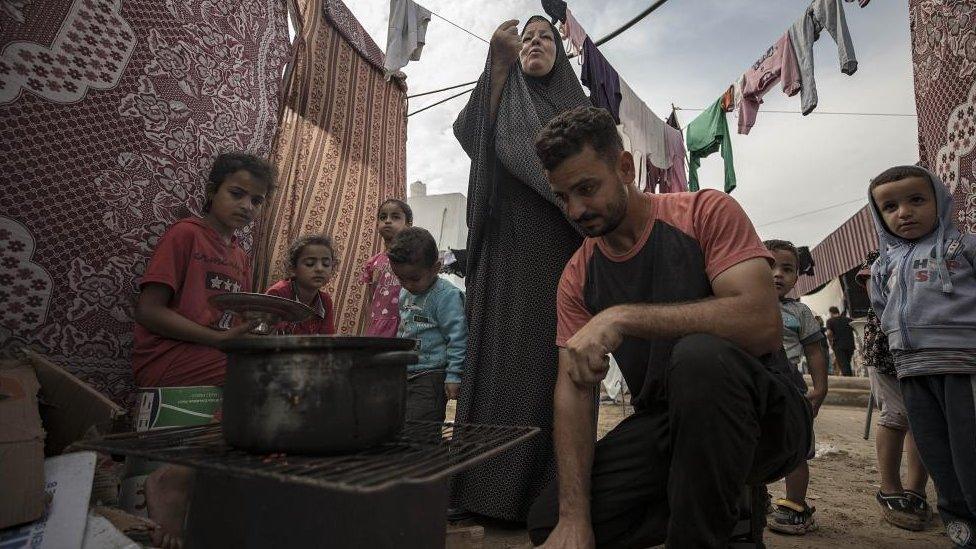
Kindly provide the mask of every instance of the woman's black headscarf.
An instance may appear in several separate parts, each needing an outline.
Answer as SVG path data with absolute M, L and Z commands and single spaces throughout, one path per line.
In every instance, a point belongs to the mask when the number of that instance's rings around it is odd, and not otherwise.
M 544 77 L 532 77 L 523 73 L 517 61 L 511 67 L 497 111 L 494 128 L 490 121 L 491 57 L 490 52 L 483 72 L 468 103 L 459 115 L 454 125 L 455 136 L 472 160 L 468 189 L 469 265 L 478 261 L 477 250 L 491 207 L 493 192 L 493 167 L 496 159 L 517 179 L 537 192 L 545 199 L 558 207 L 558 203 L 552 193 L 543 167 L 535 154 L 534 141 L 540 129 L 559 113 L 589 103 L 563 47 L 559 32 L 545 17 L 537 15 L 527 19 L 526 26 L 535 21 L 543 21 L 550 25 L 555 42 L 556 56 L 552 70 Z

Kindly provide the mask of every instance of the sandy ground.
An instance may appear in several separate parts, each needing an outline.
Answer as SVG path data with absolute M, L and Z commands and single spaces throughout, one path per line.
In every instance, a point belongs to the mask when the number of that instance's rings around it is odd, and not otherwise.
M 908 548 L 951 547 L 937 520 L 926 532 L 908 532 L 884 523 L 874 497 L 879 485 L 874 448 L 874 426 L 869 440 L 862 439 L 866 411 L 856 408 L 824 406 L 817 420 L 816 429 L 819 450 L 826 455 L 811 461 L 811 483 L 808 502 L 816 507 L 820 529 L 802 537 L 783 536 L 767 531 L 764 539 L 768 548 L 833 548 L 837 547 Z M 524 530 L 503 528 L 485 523 L 485 537 L 473 544 L 449 542 L 448 547 L 518 548 L 531 547 Z M 605 404 L 601 406 L 599 432 L 602 436 L 633 410 L 628 406 Z M 770 486 L 770 491 L 774 498 L 783 496 L 784 488 L 781 482 Z M 930 483 L 928 498 L 934 504 L 935 496 Z

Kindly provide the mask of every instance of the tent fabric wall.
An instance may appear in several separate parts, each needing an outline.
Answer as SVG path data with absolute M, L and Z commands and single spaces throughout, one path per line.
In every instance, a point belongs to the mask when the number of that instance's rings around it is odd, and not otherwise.
M 863 263 L 868 251 L 877 249 L 877 236 L 870 210 L 867 205 L 852 216 L 810 251 L 815 263 L 813 276 L 800 276 L 794 289 L 795 295 L 802 296 L 855 267 Z
M 282 0 L 182 0 L 176 3 L 147 0 L 36 0 L 29 2 L 7 2 L 0 14 L 0 165 L 4 183 L 0 199 L 0 347 L 26 343 L 117 400 L 125 397 L 132 385 L 130 361 L 132 312 L 138 279 L 162 232 L 177 219 L 200 212 L 207 170 L 218 152 L 240 149 L 267 156 L 276 129 L 281 76 L 288 49 L 286 12 Z M 250 234 L 243 233 L 243 242 L 249 246 Z
M 954 218 L 960 230 L 976 234 L 976 138 L 972 135 L 976 124 L 976 44 L 976 22 L 972 0 L 911 0 L 909 4 L 913 62 L 921 163 L 939 175 L 948 186 L 952 194 L 955 211 Z
M 266 229 L 259 238 L 255 284 L 266 286 L 287 275 L 287 250 L 292 241 L 307 233 L 327 233 L 333 236 L 340 262 L 328 289 L 335 303 L 338 333 L 359 334 L 366 314 L 366 287 L 356 281 L 361 267 L 383 244 L 376 231 L 376 213 L 379 203 L 388 198 L 405 196 L 406 102 L 404 85 L 396 80 L 386 81 L 381 71 L 382 54 L 340 1 L 302 0 L 296 6 L 300 26 L 287 79 L 284 106 L 272 156 L 279 169 L 278 187 L 264 212 Z

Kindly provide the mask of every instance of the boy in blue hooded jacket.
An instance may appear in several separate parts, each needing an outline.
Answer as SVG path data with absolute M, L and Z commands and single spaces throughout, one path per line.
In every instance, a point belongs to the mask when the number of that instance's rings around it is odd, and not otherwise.
M 880 244 L 880 256 L 872 268 L 871 301 L 889 341 L 910 424 L 921 458 L 933 479 L 939 495 L 938 507 L 950 539 L 960 547 L 976 547 L 976 362 L 976 236 L 962 234 L 950 223 L 951 196 L 940 178 L 917 166 L 899 166 L 885 171 L 872 180 L 868 189 Z

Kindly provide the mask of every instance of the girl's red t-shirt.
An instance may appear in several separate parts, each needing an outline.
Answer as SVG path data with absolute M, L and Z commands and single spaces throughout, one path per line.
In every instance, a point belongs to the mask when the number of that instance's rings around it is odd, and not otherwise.
M 208 301 L 211 296 L 228 292 L 251 291 L 250 259 L 235 239 L 228 243 L 200 218 L 186 218 L 172 225 L 162 236 L 140 281 L 140 288 L 150 283 L 164 284 L 174 291 L 168 307 L 196 323 L 216 329 L 227 329 L 237 322 L 233 315 L 212 307 Z M 227 359 L 224 353 L 213 347 L 167 338 L 154 333 L 137 323 L 134 329 L 134 344 L 132 362 L 136 384 L 141 387 L 223 385 Z
M 275 332 L 284 335 L 334 335 L 336 331 L 334 324 L 334 309 L 332 299 L 327 292 L 320 290 L 317 298 L 311 306 L 317 314 L 301 322 L 282 322 L 275 326 Z M 277 282 L 264 293 L 296 301 L 298 299 L 291 279 L 285 279 Z

